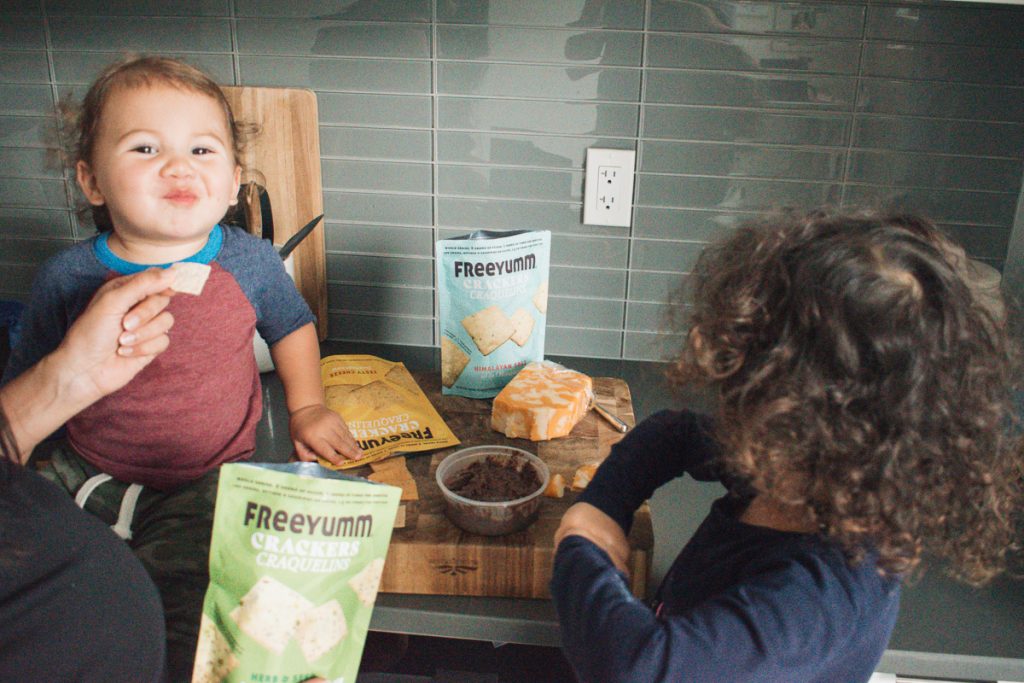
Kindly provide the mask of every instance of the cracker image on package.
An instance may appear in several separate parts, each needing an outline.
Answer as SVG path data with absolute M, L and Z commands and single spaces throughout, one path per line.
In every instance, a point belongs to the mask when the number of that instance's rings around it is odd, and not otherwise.
M 384 563 L 383 558 L 381 560 L 369 563 L 361 572 L 349 580 L 349 585 L 364 604 L 371 605 L 374 603 L 383 571 Z
M 535 321 L 528 311 L 523 308 L 519 308 L 513 314 L 511 318 L 515 328 L 515 330 L 511 336 L 512 340 L 521 347 L 527 343 L 532 333 Z
M 477 398 L 493 398 L 527 363 L 543 360 L 550 258 L 550 231 L 477 231 L 463 236 L 438 241 L 435 246 L 437 264 L 441 347 L 442 393 Z
M 546 280 L 539 285 L 532 298 L 532 301 L 537 310 L 541 313 L 546 315 L 547 311 L 548 281 Z
M 318 660 L 337 646 L 347 634 L 347 624 L 341 607 L 337 600 L 332 600 L 318 607 L 308 610 L 301 615 L 295 627 L 295 637 L 307 661 L 312 662 Z
M 512 337 L 515 332 L 515 323 L 497 306 L 492 305 L 462 319 L 461 323 L 479 350 L 482 355 L 488 355 Z
M 341 402 L 349 394 L 363 385 L 356 384 L 337 384 L 325 388 L 325 398 L 327 402 Z
M 192 683 L 252 683 L 256 681 L 301 681 L 316 677 L 331 681 L 355 681 L 369 625 L 376 592 L 369 600 L 351 589 L 350 582 L 364 582 L 367 575 L 380 576 L 390 540 L 401 489 L 341 474 L 308 462 L 284 464 L 232 463 L 221 467 L 210 550 L 210 582 L 204 601 Z
M 452 387 L 470 360 L 470 356 L 460 348 L 457 344 L 447 337 L 442 337 L 441 342 L 441 363 L 442 385 L 448 388 Z
M 409 400 L 408 392 L 401 387 L 391 382 L 382 379 L 370 382 L 347 393 L 338 404 L 338 408 L 344 413 L 358 406 L 374 412 L 379 411 L 392 403 L 400 403 L 404 400 Z
M 299 593 L 270 576 L 263 576 L 241 599 L 238 607 L 229 614 L 241 630 L 268 649 L 281 654 L 292 635 L 300 616 L 313 608 L 313 604 Z
M 200 621 L 196 657 L 197 665 L 192 679 L 193 683 L 219 683 L 238 665 L 238 661 L 232 651 L 229 643 L 211 619 L 202 613 Z

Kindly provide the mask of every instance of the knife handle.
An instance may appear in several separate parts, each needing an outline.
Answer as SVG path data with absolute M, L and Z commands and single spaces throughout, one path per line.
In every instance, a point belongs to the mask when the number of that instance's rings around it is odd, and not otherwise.
M 592 405 L 595 411 L 613 426 L 618 432 L 623 433 L 627 432 L 629 430 L 629 426 L 621 419 L 604 408 L 595 401 Z

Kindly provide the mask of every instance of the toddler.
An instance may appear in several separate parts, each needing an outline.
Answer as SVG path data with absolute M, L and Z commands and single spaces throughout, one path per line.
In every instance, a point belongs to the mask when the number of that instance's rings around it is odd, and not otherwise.
M 695 271 L 688 341 L 671 374 L 675 380 L 709 385 L 718 391 L 715 417 L 666 410 L 641 423 L 615 447 L 556 532 L 557 549 L 551 589 L 561 622 L 565 651 L 581 681 L 867 682 L 885 649 L 897 617 L 901 579 L 917 567 L 925 553 L 947 560 L 952 573 L 976 584 L 1005 569 L 1005 554 L 1015 538 L 1011 517 L 1022 509 L 1021 464 L 1009 442 L 1011 353 L 1001 325 L 971 291 L 954 248 L 929 222 L 908 215 L 812 213 L 783 215 L 740 230 L 702 256 Z M 727 489 L 667 572 L 652 609 L 631 595 L 623 575 L 630 550 L 626 538 L 634 511 L 663 484 L 686 473 L 701 481 L 721 481 Z
M 241 174 L 239 129 L 221 89 L 203 73 L 177 60 L 142 56 L 110 65 L 87 91 L 77 124 L 76 176 L 100 234 L 55 256 L 42 267 L 34 284 L 19 343 L 13 351 L 4 381 L 14 378 L 56 347 L 102 283 L 113 277 L 181 262 L 209 264 L 211 271 L 199 296 L 177 294 L 168 307 L 175 320 L 169 348 L 124 388 L 97 402 L 67 422 L 66 438 L 56 445 L 44 473 L 74 495 L 79 505 L 105 519 L 128 542 L 158 585 L 166 613 L 171 681 L 189 679 L 202 602 L 208 581 L 208 552 L 219 465 L 251 457 L 255 447 L 255 428 L 262 415 L 260 379 L 251 343 L 255 329 L 266 340 L 284 386 L 294 447 L 300 460 L 315 460 L 317 454 L 332 462 L 360 456 L 359 449 L 341 418 L 324 406 L 319 369 L 319 346 L 311 311 L 297 291 L 272 245 L 219 222 L 237 199 Z

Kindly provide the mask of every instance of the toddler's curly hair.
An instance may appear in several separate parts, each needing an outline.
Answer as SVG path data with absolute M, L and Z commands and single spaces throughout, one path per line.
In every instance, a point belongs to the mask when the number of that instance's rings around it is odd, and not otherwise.
M 685 349 L 669 373 L 673 382 L 712 385 L 718 392 L 718 432 L 726 468 L 782 502 L 807 508 L 823 533 L 840 544 L 854 563 L 873 550 L 882 573 L 903 574 L 917 567 L 924 553 L 948 559 L 952 575 L 979 585 L 1002 571 L 1015 534 L 1013 516 L 1024 509 L 1021 457 L 1013 447 L 1011 385 L 1017 354 L 1001 320 L 981 303 L 967 280 L 963 254 L 926 219 L 903 214 L 816 212 L 808 214 L 783 213 L 739 229 L 723 243 L 705 251 L 694 270 L 691 285 L 694 302 Z

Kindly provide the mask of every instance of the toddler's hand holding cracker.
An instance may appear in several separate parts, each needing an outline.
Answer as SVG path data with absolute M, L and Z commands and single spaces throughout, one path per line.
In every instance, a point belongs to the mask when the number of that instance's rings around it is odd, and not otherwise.
M 294 411 L 290 418 L 290 431 L 296 454 L 300 460 L 315 462 L 319 456 L 332 463 L 339 465 L 346 459 L 357 459 L 362 457 L 363 453 L 344 421 L 338 414 L 321 404 L 313 404 Z

